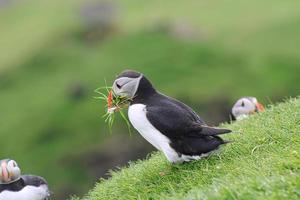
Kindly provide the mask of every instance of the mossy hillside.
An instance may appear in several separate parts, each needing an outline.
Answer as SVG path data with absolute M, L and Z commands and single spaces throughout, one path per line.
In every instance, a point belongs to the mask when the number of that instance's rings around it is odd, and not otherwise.
M 225 124 L 224 126 L 233 130 L 232 134 L 225 138 L 235 141 L 225 146 L 219 154 L 199 161 L 177 165 L 171 165 L 161 153 L 155 153 L 145 160 L 133 163 L 117 172 L 112 172 L 112 178 L 105 180 L 101 180 L 91 192 L 84 199 L 94 200 L 107 199 L 254 199 L 281 199 L 285 198 L 292 199 L 299 199 L 300 173 L 300 137 L 299 133 L 300 127 L 300 100 L 299 99 L 293 99 L 275 106 L 270 106 L 266 112 L 252 116 L 248 119 L 230 124 Z

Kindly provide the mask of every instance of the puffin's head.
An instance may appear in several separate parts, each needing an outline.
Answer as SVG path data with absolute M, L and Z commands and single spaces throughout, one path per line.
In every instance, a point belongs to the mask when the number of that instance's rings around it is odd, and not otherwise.
M 255 97 L 242 97 L 244 98 L 240 98 L 234 105 L 232 109 L 232 114 L 237 120 L 242 119 L 250 115 L 256 113 L 254 112 L 259 112 L 264 111 L 264 106 L 260 103 L 259 103 Z
M 112 89 L 115 95 L 129 98 L 133 98 L 143 93 L 155 91 L 152 85 L 148 79 L 142 74 L 138 72 L 130 70 L 126 70 L 121 73 L 116 79 L 113 84 L 113 85 Z
M 5 160 L 0 160 L 0 184 L 8 184 L 16 181 L 20 179 L 21 175 L 21 171 L 17 163 L 13 160 L 7 159 L 3 159 Z

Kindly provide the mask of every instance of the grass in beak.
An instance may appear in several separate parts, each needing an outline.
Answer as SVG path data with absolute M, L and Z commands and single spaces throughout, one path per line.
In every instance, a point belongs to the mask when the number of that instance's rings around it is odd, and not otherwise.
M 109 132 L 112 133 L 112 127 L 115 119 L 115 115 L 117 112 L 120 113 L 121 118 L 124 120 L 127 126 L 128 130 L 131 136 L 131 127 L 130 123 L 128 119 L 122 110 L 124 108 L 128 107 L 129 104 L 132 99 L 127 97 L 118 96 L 113 93 L 112 88 L 113 87 L 108 87 L 107 85 L 104 87 L 102 87 L 95 90 L 96 93 L 100 95 L 100 96 L 94 98 L 104 101 L 105 101 L 106 104 L 105 109 L 106 107 L 106 112 L 103 116 L 104 120 L 105 118 L 105 123 L 107 123 L 108 124 Z

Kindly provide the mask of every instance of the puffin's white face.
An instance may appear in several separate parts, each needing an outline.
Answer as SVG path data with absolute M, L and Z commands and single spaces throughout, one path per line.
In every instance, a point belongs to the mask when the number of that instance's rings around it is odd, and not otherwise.
M 260 105 L 255 97 L 249 97 L 247 98 L 242 98 L 238 100 L 235 104 L 232 109 L 232 113 L 236 119 L 241 119 L 246 117 L 251 114 L 253 114 L 257 111 L 258 107 L 257 109 L 258 104 Z
M 133 98 L 135 95 L 137 91 L 140 81 L 142 77 L 142 75 L 138 76 L 140 77 L 134 78 L 126 77 L 122 77 L 118 78 L 114 81 L 112 89 L 115 95 L 120 96 L 131 98 Z
M 1 160 L 0 163 L 0 184 L 7 184 L 11 183 L 20 179 L 21 175 L 21 171 L 16 162 L 13 160 L 5 159 L 7 160 Z

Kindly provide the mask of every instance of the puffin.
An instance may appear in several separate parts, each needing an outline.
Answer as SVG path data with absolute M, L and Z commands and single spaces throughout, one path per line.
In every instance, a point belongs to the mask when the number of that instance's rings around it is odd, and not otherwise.
M 257 98 L 253 97 L 243 97 L 239 99 L 238 99 L 232 108 L 230 115 L 232 120 L 241 120 L 246 118 L 251 115 L 259 112 L 263 112 L 265 110 L 263 105 L 259 102 L 258 102 Z
M 165 155 L 168 161 L 174 164 L 187 162 L 200 159 L 208 156 L 220 148 L 220 146 L 229 142 L 222 139 L 219 135 L 228 133 L 232 130 L 208 126 L 190 107 L 175 99 L 167 96 L 157 91 L 149 80 L 141 73 L 130 70 L 125 70 L 116 78 L 113 84 L 112 90 L 115 96 L 130 99 L 128 110 L 128 118 L 134 128 L 151 144 Z
M 50 195 L 50 191 L 49 190 L 48 185 L 45 179 L 39 176 L 29 175 L 21 175 L 21 171 L 16 161 L 9 159 L 0 160 L 0 200 L 45 200 L 49 199 Z

